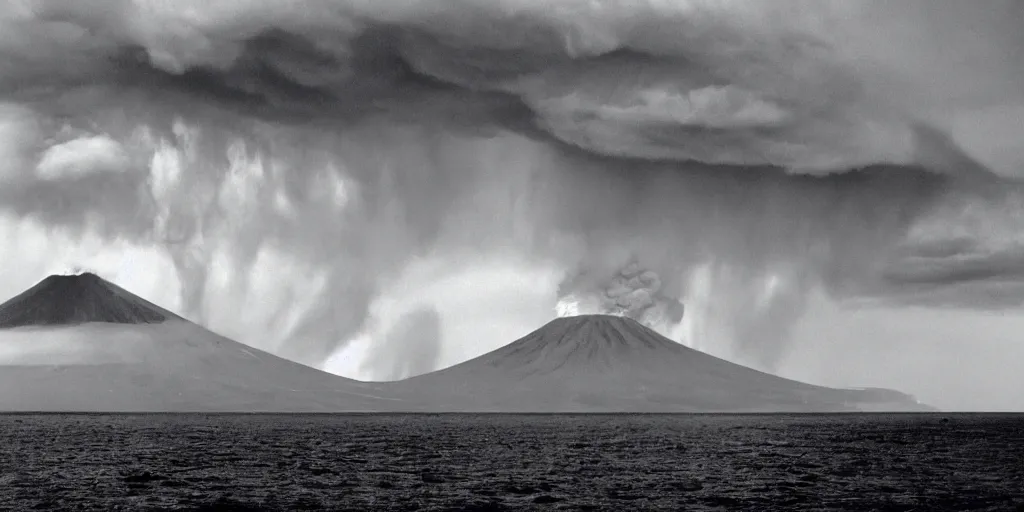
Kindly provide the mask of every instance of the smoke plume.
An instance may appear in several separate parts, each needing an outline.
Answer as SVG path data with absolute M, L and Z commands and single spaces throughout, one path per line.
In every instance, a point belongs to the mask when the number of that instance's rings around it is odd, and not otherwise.
M 696 347 L 735 353 L 766 367 L 784 353 L 789 329 L 815 290 L 838 300 L 956 304 L 957 290 L 983 274 L 918 272 L 914 251 L 924 224 L 947 226 L 966 221 L 964 204 L 992 202 L 982 183 L 999 182 L 1007 197 L 1024 197 L 1004 181 L 1022 176 L 1024 151 L 1008 133 L 1019 134 L 1024 72 L 1021 4 L 1008 0 L 974 3 L 935 0 L 719 2 L 535 2 L 531 0 L 460 0 L 433 2 L 218 0 L 167 2 L 148 0 L 6 0 L 0 19 L 0 205 L 11 222 L 42 224 L 56 236 L 89 237 L 162 251 L 178 291 L 174 305 L 188 317 L 241 340 L 316 365 L 363 328 L 373 302 L 415 258 L 503 252 L 570 273 L 559 294 L 565 301 L 640 319 Z M 1014 260 L 989 251 L 992 232 L 971 232 L 977 262 Z M 954 235 L 944 226 L 923 240 L 932 245 Z M 943 257 L 927 266 L 963 266 L 962 258 Z M 1004 264 L 996 274 L 1015 273 L 1015 264 Z
M 582 283 L 595 278 L 582 270 L 561 284 L 562 291 L 558 307 L 560 316 L 568 316 L 581 314 L 604 314 L 628 317 L 652 328 L 662 328 L 674 326 L 682 320 L 684 307 L 679 297 L 669 297 L 663 293 L 663 283 L 657 272 L 642 268 L 637 262 L 630 262 L 611 277 L 592 281 L 588 287 Z

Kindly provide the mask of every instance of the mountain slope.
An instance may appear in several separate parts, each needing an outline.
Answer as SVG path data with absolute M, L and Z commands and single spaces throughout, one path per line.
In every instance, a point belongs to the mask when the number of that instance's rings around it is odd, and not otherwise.
M 844 390 L 819 387 L 763 373 L 684 347 L 629 319 L 602 315 L 559 318 L 512 344 L 452 367 L 390 384 L 395 391 L 410 395 L 412 402 L 432 404 L 436 410 L 467 411 L 576 412 L 651 412 L 796 411 L 925 410 L 909 396 L 887 390 Z
M 0 307 L 0 363 L 0 411 L 268 411 L 281 412 L 370 411 L 400 408 L 399 401 L 383 395 L 380 387 L 329 374 L 247 346 L 208 331 L 91 274 L 82 276 L 52 276 Z

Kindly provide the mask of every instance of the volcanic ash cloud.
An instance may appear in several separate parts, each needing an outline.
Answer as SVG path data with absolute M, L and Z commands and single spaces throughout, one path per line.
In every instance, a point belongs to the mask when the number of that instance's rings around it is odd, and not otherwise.
M 585 314 L 605 314 L 631 318 L 651 328 L 667 330 L 681 322 L 684 312 L 684 306 L 678 297 L 667 296 L 662 291 L 662 281 L 657 272 L 641 267 L 637 262 L 632 262 L 619 269 L 610 279 L 596 280 L 597 276 L 588 275 L 587 271 L 581 271 L 563 282 L 560 300 L 557 307 L 559 316 L 565 316 Z

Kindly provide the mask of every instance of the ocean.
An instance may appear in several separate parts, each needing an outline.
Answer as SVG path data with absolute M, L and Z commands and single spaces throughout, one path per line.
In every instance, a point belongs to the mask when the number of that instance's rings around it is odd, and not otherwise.
M 895 510 L 916 511 L 965 510 L 1024 510 L 1024 414 L 926 414 L 681 415 L 333 414 L 311 415 L 227 414 L 0 414 L 0 510 L 616 510 Z

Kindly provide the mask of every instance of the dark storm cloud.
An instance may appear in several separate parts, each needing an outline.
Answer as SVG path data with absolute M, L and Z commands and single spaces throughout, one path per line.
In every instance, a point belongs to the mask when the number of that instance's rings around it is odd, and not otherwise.
M 982 309 L 994 309 L 1015 308 L 1024 303 L 1024 248 L 1019 247 L 991 253 L 985 248 L 963 240 L 955 240 L 948 243 L 928 246 L 915 250 L 913 255 L 899 259 L 885 268 L 881 275 L 881 298 L 877 299 L 880 303 Z
M 882 303 L 974 308 L 978 309 L 1018 307 L 1024 298 L 1019 292 L 1024 279 L 1024 245 L 1020 236 L 1024 229 L 1024 194 L 1021 184 L 987 179 L 947 184 L 924 211 L 921 219 L 908 234 L 907 238 L 890 251 L 879 270 L 875 290 L 864 295 L 874 295 Z
M 988 254 L 960 254 L 943 258 L 911 258 L 888 270 L 885 274 L 887 280 L 895 284 L 909 284 L 928 285 L 937 287 L 964 282 L 986 280 L 1018 280 L 1024 277 L 1024 251 Z
M 320 50 L 302 34 L 292 34 L 275 28 L 241 43 L 240 55 L 227 69 L 194 68 L 178 73 L 170 73 L 153 66 L 141 48 L 127 49 L 116 57 L 116 74 L 125 84 L 139 84 L 183 93 L 221 108 L 278 122 L 305 124 L 352 122 L 374 115 L 386 115 L 395 122 L 429 119 L 442 122 L 446 128 L 485 129 L 488 123 L 515 124 L 528 117 L 528 110 L 511 95 L 496 92 L 468 91 L 415 72 L 402 57 L 398 47 L 399 36 L 396 31 L 381 29 L 365 33 L 346 43 L 347 50 L 343 57 Z
M 109 1 L 88 8 L 54 2 L 35 2 L 28 18 L 42 31 L 79 43 L 59 69 L 66 78 L 86 85 L 102 75 L 106 83 L 163 85 L 251 113 L 261 112 L 276 119 L 357 117 L 379 112 L 477 127 L 483 122 L 522 125 L 529 111 L 535 125 L 562 142 L 607 155 L 745 165 L 769 164 L 807 171 L 834 171 L 885 162 L 908 163 L 914 159 L 916 131 L 911 116 L 871 108 L 865 80 L 844 66 L 842 49 L 829 47 L 814 30 L 784 26 L 773 33 L 745 30 L 752 21 L 739 16 L 731 21 L 707 5 L 692 9 L 639 7 L 632 12 L 581 9 L 579 18 L 527 4 L 505 11 L 499 3 L 454 2 L 433 8 L 420 4 L 375 9 L 353 2 L 312 2 L 298 13 L 267 3 L 229 2 L 191 16 L 150 4 Z M 12 72 L 11 87 L 25 80 Z

